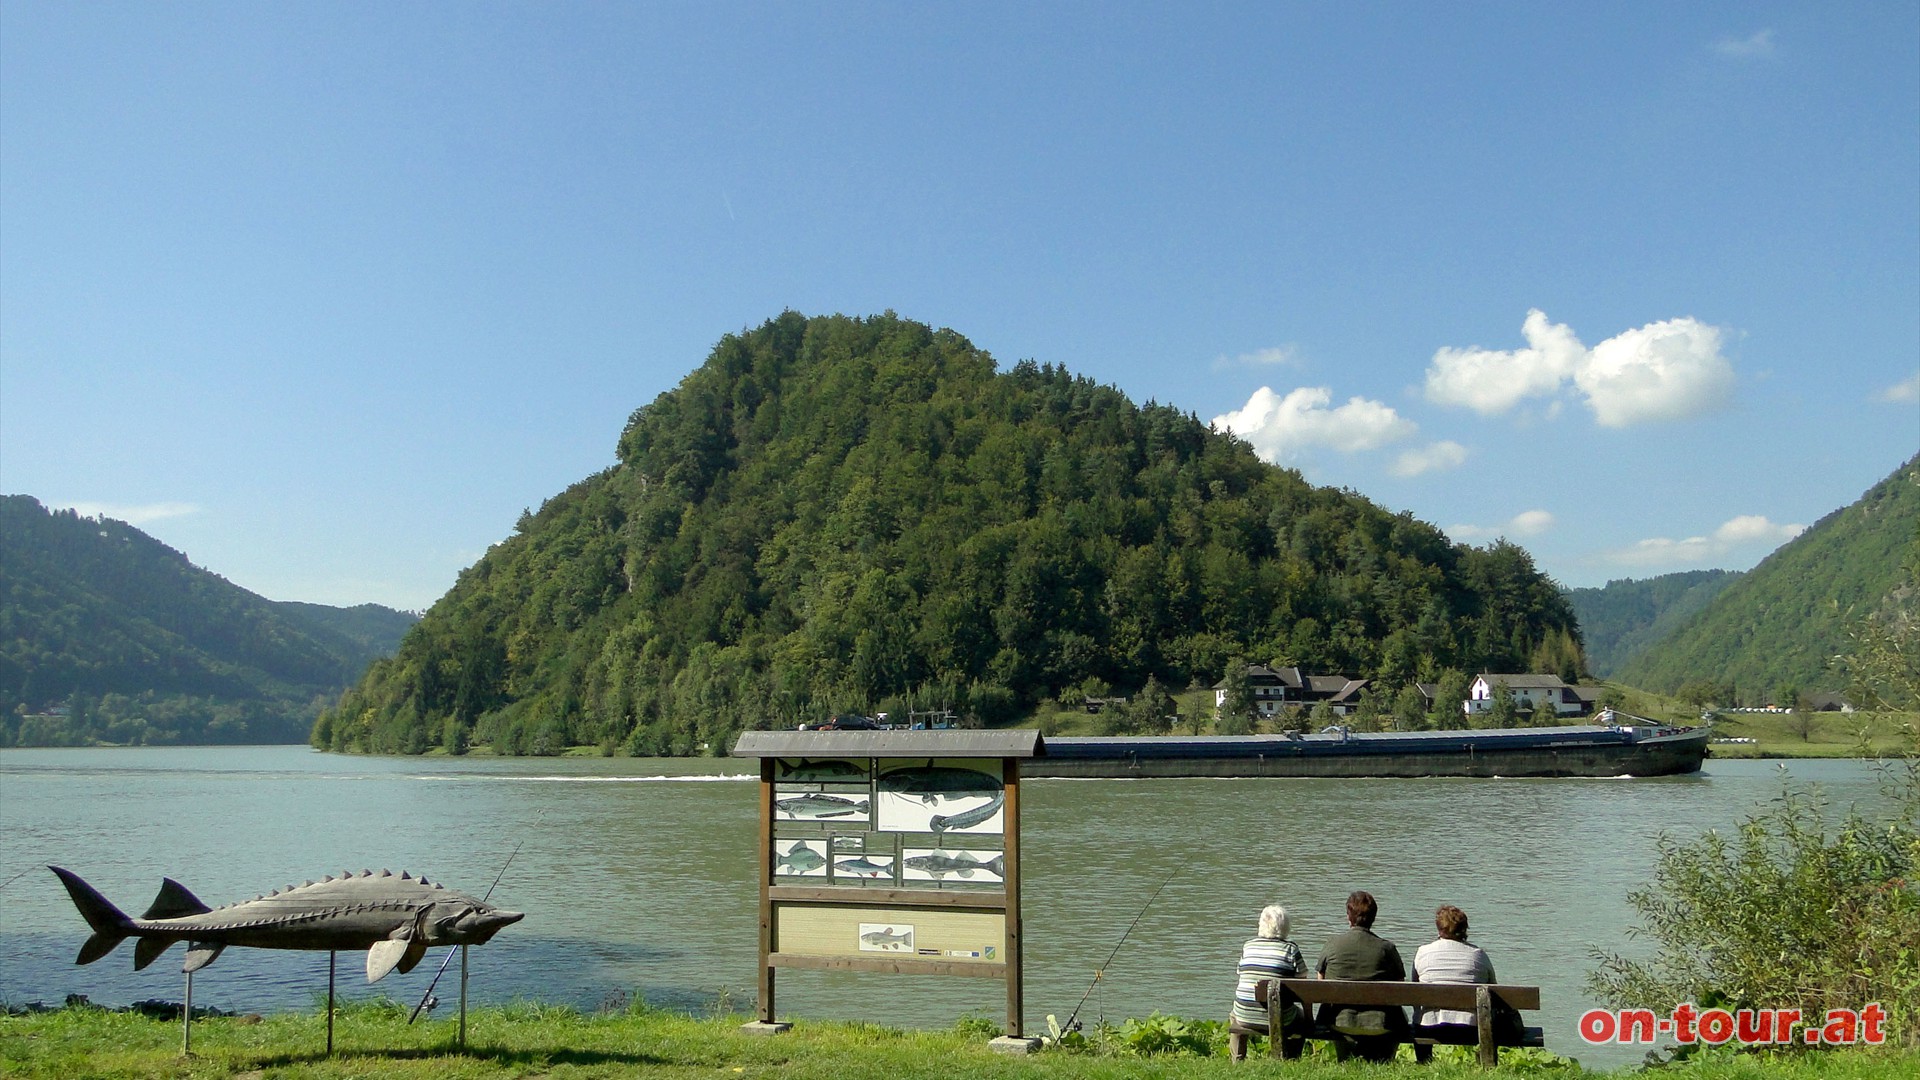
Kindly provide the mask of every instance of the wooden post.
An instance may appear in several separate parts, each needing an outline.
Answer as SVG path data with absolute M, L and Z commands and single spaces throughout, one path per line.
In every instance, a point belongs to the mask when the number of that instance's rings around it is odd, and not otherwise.
M 761 777 L 759 799 L 760 836 L 757 858 L 760 870 L 759 907 L 759 945 L 757 998 L 758 1020 L 765 1025 L 775 1025 L 775 971 L 770 961 L 773 948 L 773 904 L 770 892 L 773 854 L 773 817 L 775 758 L 762 758 L 760 762 Z
M 1283 1059 L 1287 1030 L 1285 1023 L 1287 998 L 1291 995 L 1276 981 L 1267 981 L 1267 991 L 1269 1052 L 1271 1057 L 1276 1060 Z M 1305 1010 L 1303 1005 L 1302 1012 L 1304 1016 Z
M 468 945 L 462 944 L 460 948 L 461 965 L 460 984 L 460 1014 L 458 1034 L 459 1049 L 465 1051 L 467 1043 L 467 1002 L 468 980 Z
M 1020 833 L 1019 764 L 1016 758 L 1003 759 L 1004 825 L 1005 939 L 1006 956 L 1007 1036 L 1014 1039 L 1024 1038 L 1024 1010 L 1022 973 L 1023 937 L 1020 895 Z
M 334 1024 L 337 951 L 329 951 L 329 976 L 327 1006 L 327 1032 L 326 1055 L 331 1057 L 334 1050 Z
M 1493 999 L 1489 986 L 1479 983 L 1476 987 L 1475 1004 L 1478 1044 L 1478 1061 L 1481 1066 L 1491 1068 L 1498 1064 L 1498 1047 L 1495 1040 Z
M 183 1057 L 191 1056 L 192 989 L 193 974 L 190 970 L 185 972 L 185 1001 L 183 1011 Z

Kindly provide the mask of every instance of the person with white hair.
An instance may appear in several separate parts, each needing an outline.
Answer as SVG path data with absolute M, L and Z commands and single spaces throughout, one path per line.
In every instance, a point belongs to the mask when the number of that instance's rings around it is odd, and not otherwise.
M 1231 1012 L 1232 1026 L 1267 1034 L 1268 1026 L 1268 1009 L 1255 998 L 1256 987 L 1261 980 L 1298 977 L 1304 965 L 1301 951 L 1289 937 L 1290 929 L 1289 916 L 1284 906 L 1276 904 L 1264 907 L 1258 918 L 1256 936 L 1245 942 L 1237 970 L 1238 980 Z M 1245 1059 L 1247 1035 L 1230 1033 L 1229 1042 L 1230 1054 L 1235 1061 Z M 1282 1049 L 1285 1057 L 1298 1057 L 1305 1042 L 1302 1038 L 1290 1039 Z M 1298 1007 L 1290 1005 L 1286 1023 L 1291 1028 L 1298 1015 Z

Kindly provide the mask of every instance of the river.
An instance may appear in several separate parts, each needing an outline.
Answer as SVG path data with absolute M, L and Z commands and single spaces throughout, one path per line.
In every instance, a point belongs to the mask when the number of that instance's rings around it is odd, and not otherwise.
M 131 915 L 143 911 L 166 875 L 215 906 L 341 870 L 406 869 L 478 896 L 517 850 L 492 899 L 528 917 L 472 953 L 472 1000 L 531 998 L 596 1008 L 631 994 L 676 1010 L 750 1009 L 756 952 L 755 789 L 752 763 L 728 760 L 363 758 L 284 747 L 0 750 L 0 1003 L 56 1002 L 73 993 L 110 1006 L 182 993 L 178 948 L 144 972 L 133 972 L 130 945 L 85 968 L 71 963 L 87 929 L 45 863 L 71 868 Z M 1263 904 L 1285 903 L 1309 963 L 1344 924 L 1344 896 L 1365 887 L 1380 899 L 1376 930 L 1411 952 L 1433 937 L 1431 913 L 1440 902 L 1464 907 L 1503 980 L 1541 985 L 1549 1047 L 1602 1067 L 1637 1061 L 1638 1051 L 1583 1046 L 1573 1025 L 1594 1002 L 1582 987 L 1594 948 L 1633 952 L 1628 891 L 1649 881 L 1663 832 L 1681 840 L 1736 823 L 1782 793 L 1784 779 L 1819 785 L 1835 806 L 1878 804 L 1882 795 L 1868 763 L 1711 761 L 1700 775 L 1651 779 L 1463 780 L 1031 780 L 1022 785 L 1028 1031 L 1073 1010 L 1136 915 L 1141 917 L 1080 1012 L 1087 1020 L 1166 1014 L 1223 1016 L 1240 947 Z M 1002 1015 L 1005 1000 L 998 981 L 783 971 L 778 1002 L 782 1017 L 859 1018 L 897 1026 L 945 1026 L 966 1013 Z M 195 1002 L 238 1012 L 307 1009 L 325 996 L 325 956 L 234 948 L 195 979 Z M 365 987 L 361 957 L 340 958 L 346 995 L 416 1001 L 441 959 L 438 950 L 414 972 Z M 457 992 L 451 979 L 437 993 L 449 1003 Z

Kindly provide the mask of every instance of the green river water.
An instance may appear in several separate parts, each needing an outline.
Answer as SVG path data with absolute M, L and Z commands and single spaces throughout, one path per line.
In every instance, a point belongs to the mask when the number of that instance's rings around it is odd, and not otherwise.
M 756 940 L 754 763 L 727 760 L 362 758 L 320 754 L 301 747 L 0 750 L 0 1003 L 57 1002 L 74 993 L 107 1005 L 180 996 L 179 949 L 136 974 L 129 945 L 87 968 L 71 963 L 87 929 L 45 863 L 71 868 L 130 914 L 142 912 L 169 875 L 215 906 L 340 870 L 405 869 L 478 896 L 519 846 L 492 899 L 528 916 L 472 955 L 472 996 L 481 1002 L 531 998 L 595 1008 L 631 995 L 683 1010 L 752 1007 Z M 1028 1030 L 1071 1012 L 1136 915 L 1141 917 L 1082 1010 L 1087 1021 L 1162 1013 L 1223 1017 L 1240 948 L 1263 904 L 1285 903 L 1309 963 L 1344 924 L 1344 896 L 1366 887 L 1382 904 L 1376 928 L 1406 955 L 1433 937 L 1432 910 L 1442 902 L 1464 907 L 1503 980 L 1541 985 L 1549 1047 L 1603 1067 L 1637 1060 L 1637 1051 L 1581 1045 L 1574 1022 L 1593 1002 L 1581 987 L 1595 948 L 1633 952 L 1627 892 L 1650 879 L 1661 833 L 1684 839 L 1733 824 L 1782 793 L 1782 767 L 1770 762 L 1710 761 L 1700 775 L 1651 779 L 1461 780 L 1031 780 L 1022 785 Z M 903 1026 L 945 1026 L 967 1012 L 1003 1016 L 1005 996 L 996 980 L 784 972 L 777 1001 L 782 1016 L 856 1018 Z M 326 956 L 234 948 L 195 978 L 194 1001 L 237 1012 L 306 1009 L 325 993 Z M 1878 803 L 1880 790 L 1866 762 L 1793 762 L 1792 781 L 1818 784 L 1836 806 Z M 340 958 L 346 995 L 416 1001 L 440 960 L 438 952 L 412 973 L 365 987 L 361 956 Z

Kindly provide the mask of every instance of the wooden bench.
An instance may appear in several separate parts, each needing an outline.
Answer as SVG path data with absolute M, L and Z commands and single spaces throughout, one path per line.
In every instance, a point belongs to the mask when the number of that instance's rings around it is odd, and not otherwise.
M 1261 981 L 1256 988 L 1256 998 L 1268 1007 L 1271 1055 L 1281 1059 L 1287 1039 L 1332 1038 L 1335 1032 L 1312 1021 L 1312 1006 L 1324 1003 L 1368 1007 L 1418 1007 L 1472 1012 L 1477 1020 L 1476 1032 L 1431 1031 L 1415 1026 L 1413 1042 L 1422 1061 L 1434 1044 L 1477 1045 L 1480 1065 L 1495 1066 L 1500 1046 L 1544 1047 L 1543 1028 L 1523 1027 L 1518 1035 L 1497 1029 L 1494 1021 L 1496 1000 L 1518 1011 L 1540 1009 L 1539 987 L 1504 984 L 1458 984 L 1376 981 L 1352 981 L 1293 978 Z M 1236 1060 L 1243 1060 L 1248 1036 L 1264 1033 L 1235 1024 L 1229 1024 L 1230 1055 Z M 1282 1025 L 1288 1003 L 1299 1007 L 1300 1018 L 1291 1025 Z

